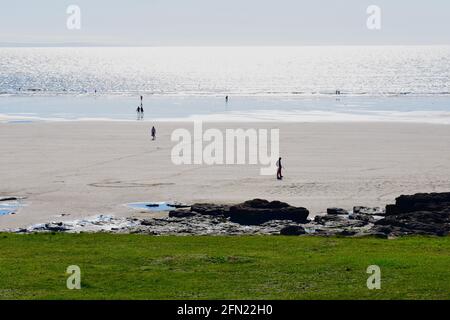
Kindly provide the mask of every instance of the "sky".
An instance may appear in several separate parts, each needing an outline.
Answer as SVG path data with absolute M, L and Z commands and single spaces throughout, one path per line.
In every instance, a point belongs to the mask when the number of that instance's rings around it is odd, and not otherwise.
M 68 45 L 72 44 L 91 45 L 191 46 L 316 45 L 404 45 L 441 44 L 450 45 L 450 0 L 286 0 L 74 0 L 0 0 L 0 45 Z M 368 30 L 366 23 L 368 16 L 366 10 L 369 5 L 378 5 L 381 10 L 381 30 Z M 68 30 L 67 25 L 68 15 L 66 11 L 69 5 L 77 5 L 81 11 L 81 30 Z

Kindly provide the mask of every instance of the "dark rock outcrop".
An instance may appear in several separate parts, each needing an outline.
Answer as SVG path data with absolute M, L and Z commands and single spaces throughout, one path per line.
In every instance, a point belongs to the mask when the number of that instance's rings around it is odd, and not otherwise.
M 202 215 L 217 216 L 228 216 L 229 214 L 230 206 L 228 205 L 222 205 L 203 203 L 205 204 L 193 204 L 191 207 L 191 211 Z
M 5 198 L 0 198 L 0 202 L 12 201 L 16 201 L 19 199 L 16 197 L 3 197 Z
M 386 215 L 394 215 L 404 213 L 414 212 L 421 211 L 430 211 L 435 212 L 444 210 L 450 207 L 450 193 L 421 193 L 413 195 L 403 195 L 397 198 L 395 205 L 388 205 L 386 208 Z
M 373 208 L 369 207 L 361 206 L 354 206 L 353 209 L 353 213 L 355 214 L 372 215 L 383 216 L 385 215 L 385 211 L 382 209 L 378 207 Z
M 383 219 L 376 222 L 375 225 L 390 228 L 385 230 L 394 235 L 404 235 L 411 234 L 444 236 L 450 234 L 450 208 L 446 210 L 437 212 L 427 211 L 423 211 L 403 213 L 394 215 L 390 215 Z
M 332 215 L 326 215 L 322 216 L 317 216 L 314 218 L 314 222 L 319 225 L 337 229 L 348 228 L 358 228 L 363 227 L 369 224 L 369 222 L 367 221 L 354 219 L 350 219 L 346 216 Z
M 299 207 L 293 207 L 286 203 L 278 201 L 274 201 L 270 202 L 266 200 L 258 199 L 254 199 L 243 203 L 231 206 L 214 204 L 202 203 L 192 205 L 190 211 L 194 214 L 213 216 L 217 217 L 219 216 L 229 218 L 231 222 L 238 223 L 242 225 L 259 225 L 269 221 L 273 221 L 278 220 L 285 221 L 287 220 L 299 223 L 306 223 L 309 212 L 307 209 Z M 170 216 L 177 217 L 179 209 L 170 213 Z M 187 215 L 183 211 L 180 215 Z
M 270 201 L 259 199 L 254 199 L 231 207 L 229 212 L 230 220 L 233 222 L 246 225 L 258 225 L 273 220 L 288 220 L 299 223 L 306 223 L 309 213 L 307 209 L 300 207 L 294 207 L 289 205 L 289 204 L 278 201 L 268 202 Z
M 280 234 L 280 235 L 291 236 L 297 236 L 306 234 L 306 232 L 304 228 L 300 226 L 296 226 L 292 225 L 293 226 L 288 226 L 281 229 Z
M 340 208 L 328 208 L 327 210 L 327 214 L 330 215 L 347 215 L 349 214 L 347 210 Z
M 45 224 L 42 228 L 48 231 L 53 232 L 64 232 L 69 230 L 69 228 L 66 228 L 68 227 L 63 224 L 65 223 L 59 222 L 57 223 L 49 223 Z
M 192 217 L 196 215 L 197 214 L 189 209 L 180 208 L 182 209 L 180 209 L 174 210 L 169 212 L 169 217 L 174 218 L 181 218 Z
M 168 205 L 168 206 L 173 208 L 178 209 L 190 208 L 191 206 L 187 204 L 178 202 L 171 202 L 166 204 Z
M 373 223 L 375 222 L 375 218 L 370 215 L 364 214 L 352 214 L 347 217 L 351 220 L 358 220 L 363 221 L 369 223 Z
M 376 222 L 376 226 L 380 232 L 384 232 L 393 235 L 403 235 L 412 234 L 444 236 L 450 234 L 450 193 L 432 193 L 428 194 L 423 193 L 412 195 L 402 195 L 396 199 L 396 204 L 386 206 L 386 217 Z

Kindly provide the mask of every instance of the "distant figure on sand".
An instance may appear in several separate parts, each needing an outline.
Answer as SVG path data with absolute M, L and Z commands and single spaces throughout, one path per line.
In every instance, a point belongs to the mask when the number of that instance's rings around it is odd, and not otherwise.
M 152 141 L 153 140 L 157 139 L 156 138 L 156 130 L 154 126 L 153 126 L 151 130 Z
M 140 119 L 143 119 L 144 117 L 143 99 L 143 96 L 140 96 L 141 103 L 139 109 Z
M 277 178 L 278 180 L 282 180 L 283 179 L 282 170 L 283 166 L 282 168 L 282 158 L 280 157 L 276 164 L 278 169 L 277 172 Z
M 228 103 L 229 99 L 229 98 L 228 94 L 225 98 L 226 103 Z

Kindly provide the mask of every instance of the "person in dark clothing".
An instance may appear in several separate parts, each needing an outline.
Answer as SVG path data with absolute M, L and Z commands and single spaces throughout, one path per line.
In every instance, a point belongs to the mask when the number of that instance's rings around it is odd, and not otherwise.
M 278 180 L 282 180 L 283 179 L 282 170 L 283 166 L 282 165 L 282 158 L 280 157 L 276 164 L 278 169 L 277 170 L 277 178 Z
M 140 118 L 142 119 L 144 118 L 144 114 L 143 101 L 143 96 L 140 96 L 141 101 L 140 108 Z
M 156 138 L 156 130 L 154 126 L 153 126 L 151 130 L 152 141 L 153 140 L 157 139 Z

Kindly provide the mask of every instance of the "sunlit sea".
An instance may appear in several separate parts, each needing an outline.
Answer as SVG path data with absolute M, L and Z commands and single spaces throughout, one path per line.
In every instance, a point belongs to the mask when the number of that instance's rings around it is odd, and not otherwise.
M 450 123 L 450 46 L 323 46 L 319 47 L 205 47 L 83 48 L 0 48 L 0 121 L 79 120 L 136 120 L 136 108 L 140 102 L 139 96 L 144 96 L 145 120 L 201 118 L 213 120 L 344 121 L 404 121 Z

